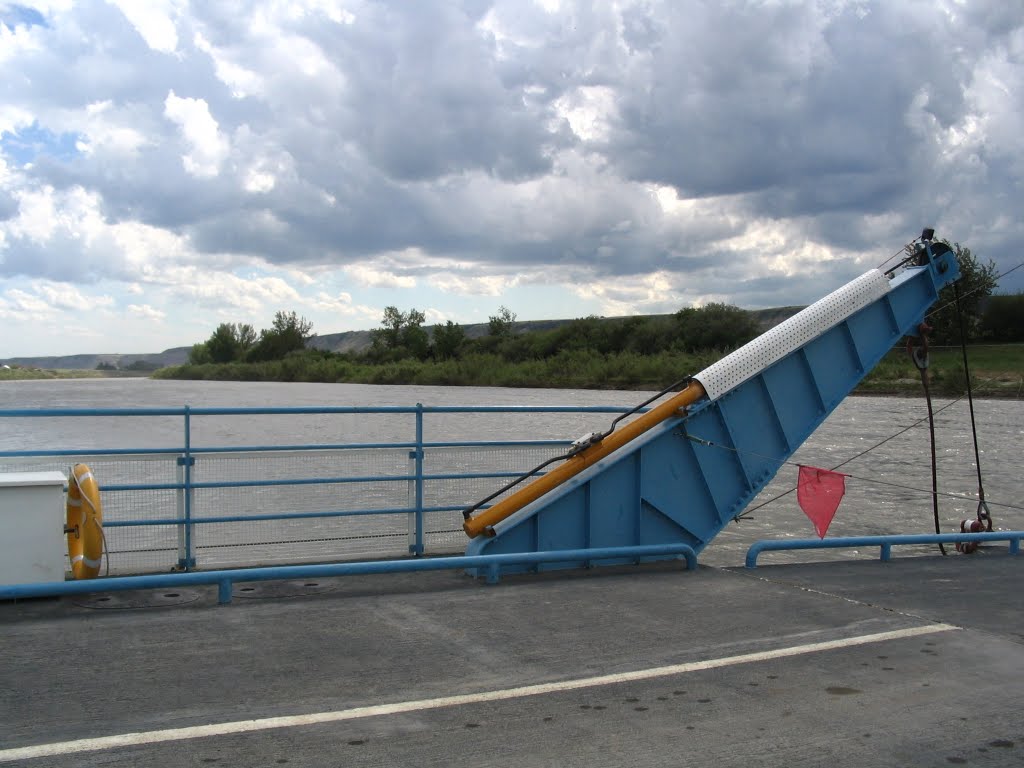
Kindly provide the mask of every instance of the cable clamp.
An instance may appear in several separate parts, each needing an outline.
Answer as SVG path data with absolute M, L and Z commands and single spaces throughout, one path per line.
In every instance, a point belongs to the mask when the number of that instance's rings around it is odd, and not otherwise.
M 597 431 L 585 434 L 571 443 L 569 454 L 571 456 L 581 452 L 589 447 L 598 443 L 604 438 L 605 434 Z

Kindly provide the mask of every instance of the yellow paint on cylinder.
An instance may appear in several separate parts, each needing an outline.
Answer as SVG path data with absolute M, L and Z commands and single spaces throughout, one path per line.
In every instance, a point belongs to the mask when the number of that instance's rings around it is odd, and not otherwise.
M 476 516 L 464 522 L 464 530 L 471 538 L 486 533 L 491 527 L 542 496 L 593 464 L 667 419 L 679 415 L 681 411 L 704 396 L 705 392 L 700 383 L 694 380 L 683 390 L 651 410 L 613 432 L 601 441 L 571 457 L 564 463 Z

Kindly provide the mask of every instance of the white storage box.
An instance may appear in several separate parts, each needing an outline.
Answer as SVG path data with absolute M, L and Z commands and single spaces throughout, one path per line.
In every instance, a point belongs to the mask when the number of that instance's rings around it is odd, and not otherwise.
M 65 514 L 64 488 L 66 479 L 63 473 L 55 471 L 0 474 L 0 586 L 42 582 L 64 581 L 65 575 L 66 553 L 64 530 Z

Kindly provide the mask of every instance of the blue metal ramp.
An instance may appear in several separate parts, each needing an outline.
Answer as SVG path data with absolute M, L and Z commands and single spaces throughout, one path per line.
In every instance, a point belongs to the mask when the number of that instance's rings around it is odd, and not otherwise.
M 501 519 L 487 519 L 487 511 L 467 522 L 467 532 L 478 531 L 467 547 L 467 555 L 564 550 L 633 545 L 682 543 L 699 552 L 731 521 L 735 519 L 774 476 L 781 466 L 904 335 L 915 335 L 942 287 L 960 277 L 956 256 L 945 245 L 922 242 L 916 265 L 892 277 L 873 269 L 696 375 L 686 410 L 661 421 L 610 454 L 602 456 L 599 443 L 585 450 L 600 456 L 575 475 L 538 498 L 528 485 L 500 503 L 509 513 Z M 543 568 L 581 567 L 587 562 L 546 563 Z M 516 509 L 515 498 L 521 495 L 526 502 Z

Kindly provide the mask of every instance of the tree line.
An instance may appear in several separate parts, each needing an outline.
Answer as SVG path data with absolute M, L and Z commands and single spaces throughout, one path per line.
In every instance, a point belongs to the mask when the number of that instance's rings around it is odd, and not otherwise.
M 239 323 L 221 323 L 205 342 L 194 345 L 189 352 L 189 362 L 194 365 L 215 363 L 220 364 L 236 362 L 260 362 L 281 359 L 290 354 L 304 351 L 307 343 L 312 337 L 312 323 L 293 312 L 277 311 L 270 329 L 262 329 L 258 335 L 252 325 Z
M 158 374 L 178 378 L 468 385 L 500 386 L 654 388 L 704 367 L 763 332 L 754 314 L 728 304 L 714 303 L 697 308 L 687 307 L 669 315 L 614 318 L 584 317 L 544 330 L 523 331 L 515 313 L 503 305 L 488 319 L 486 334 L 471 339 L 464 326 L 448 321 L 428 328 L 423 311 L 389 306 L 383 311 L 380 326 L 371 331 L 371 345 L 362 351 L 342 353 L 310 348 L 312 323 L 293 312 L 277 311 L 271 327 L 257 333 L 250 324 L 221 323 L 207 340 L 192 347 L 188 364 Z M 1024 296 L 989 296 L 996 285 L 995 263 L 981 264 L 969 249 L 953 244 L 961 266 L 958 315 L 953 288 L 944 289 L 927 321 L 933 326 L 932 344 L 958 344 L 962 328 L 969 340 L 1024 341 Z
M 692 353 L 707 350 L 728 351 L 754 338 L 761 330 L 753 314 L 731 305 L 714 303 L 698 308 L 683 308 L 673 315 L 614 318 L 589 317 L 573 320 L 551 330 L 516 333 L 516 314 L 503 305 L 489 320 L 487 335 L 470 339 L 463 326 L 450 321 L 427 328 L 423 311 L 414 308 L 404 312 L 391 305 L 383 311 L 381 326 L 371 331 L 371 346 L 360 352 L 337 353 L 306 347 L 313 335 L 311 322 L 293 312 L 277 312 L 272 327 L 257 334 L 249 324 L 222 323 L 205 342 L 194 345 L 188 354 L 191 365 L 264 362 L 305 355 L 318 358 L 331 356 L 356 362 L 379 365 L 409 360 L 422 362 L 453 360 L 476 354 L 495 355 L 511 363 L 551 357 L 569 350 L 589 350 L 602 355 L 627 352 L 642 355 L 671 351 Z

